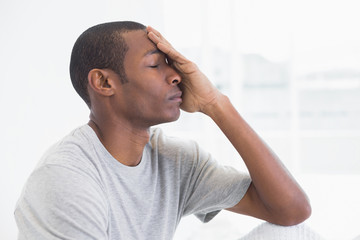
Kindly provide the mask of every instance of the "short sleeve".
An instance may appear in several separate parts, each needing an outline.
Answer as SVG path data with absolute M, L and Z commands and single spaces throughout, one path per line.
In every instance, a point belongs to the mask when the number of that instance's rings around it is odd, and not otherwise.
M 192 175 L 190 183 L 190 189 L 185 210 L 183 215 L 195 214 L 201 221 L 206 222 L 210 221 L 213 218 L 223 209 L 235 206 L 244 196 L 251 182 L 250 176 L 246 173 L 239 172 L 239 171 L 232 167 L 220 165 L 210 154 L 197 147 L 198 154 L 196 154 L 198 158 L 196 162 L 196 166 Z
M 35 171 L 28 180 L 15 210 L 15 217 L 19 230 L 19 239 L 33 239 L 40 240 L 45 239 L 49 240 L 54 239 L 107 239 L 107 235 L 108 221 L 107 223 L 108 208 L 103 190 L 96 180 L 84 171 L 80 169 L 56 165 L 45 165 Z

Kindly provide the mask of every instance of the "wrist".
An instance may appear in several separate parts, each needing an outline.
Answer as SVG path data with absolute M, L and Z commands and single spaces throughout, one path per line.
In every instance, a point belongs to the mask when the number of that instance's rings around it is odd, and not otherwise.
M 230 101 L 228 97 L 220 92 L 218 92 L 212 101 L 205 105 L 201 110 L 201 112 L 207 115 L 211 118 L 214 119 L 214 117 L 221 113 L 223 111 L 224 111 L 226 105 L 230 103 Z

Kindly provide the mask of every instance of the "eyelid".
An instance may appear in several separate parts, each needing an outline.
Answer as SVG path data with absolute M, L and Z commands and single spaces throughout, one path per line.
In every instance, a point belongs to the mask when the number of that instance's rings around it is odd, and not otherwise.
M 152 68 L 156 68 L 160 66 L 162 64 L 162 60 L 161 63 L 157 62 L 156 64 L 149 64 L 148 68 L 149 67 Z M 164 59 L 165 64 L 169 65 L 170 64 L 167 56 L 165 56 Z

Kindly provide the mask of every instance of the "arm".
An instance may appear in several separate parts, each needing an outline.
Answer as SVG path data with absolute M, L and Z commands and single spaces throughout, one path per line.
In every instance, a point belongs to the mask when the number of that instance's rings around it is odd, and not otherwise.
M 292 225 L 300 223 L 310 216 L 311 208 L 306 195 L 278 158 L 256 134 L 235 109 L 227 97 L 219 92 L 211 83 L 203 73 L 199 70 L 195 64 L 188 60 L 179 53 L 162 37 L 160 33 L 148 26 L 148 37 L 156 44 L 158 48 L 166 54 L 170 60 L 170 64 L 181 74 L 182 78 L 181 87 L 183 91 L 183 103 L 180 107 L 184 110 L 190 112 L 200 111 L 209 116 L 218 126 L 223 132 L 241 156 L 247 167 L 252 178 L 252 182 L 246 194 L 238 204 L 228 210 L 235 212 L 252 216 L 280 225 Z
M 107 239 L 108 219 L 107 221 L 108 207 L 103 192 L 99 185 L 86 172 L 81 168 L 77 169 L 70 165 L 66 167 L 54 164 L 49 164 L 35 170 L 30 177 L 27 182 L 25 190 L 16 207 L 15 216 L 19 231 L 19 239 L 35 239 L 39 240 L 52 239 Z
M 253 216 L 280 225 L 293 225 L 301 222 L 308 218 L 311 210 L 306 196 L 300 187 L 278 158 L 257 135 L 238 113 L 227 98 L 224 96 L 213 104 L 208 106 L 205 111 L 207 115 L 211 117 L 224 133 L 239 153 L 244 161 L 248 169 L 252 179 L 252 183 L 244 197 L 238 204 L 229 210 L 239 213 Z

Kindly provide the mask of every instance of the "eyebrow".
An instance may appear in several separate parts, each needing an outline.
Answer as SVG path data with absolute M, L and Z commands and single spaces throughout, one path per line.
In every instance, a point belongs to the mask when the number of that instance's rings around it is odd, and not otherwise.
M 151 49 L 145 52 L 144 57 L 149 55 L 158 54 L 162 54 L 162 53 L 159 49 L 155 48 L 153 49 Z

